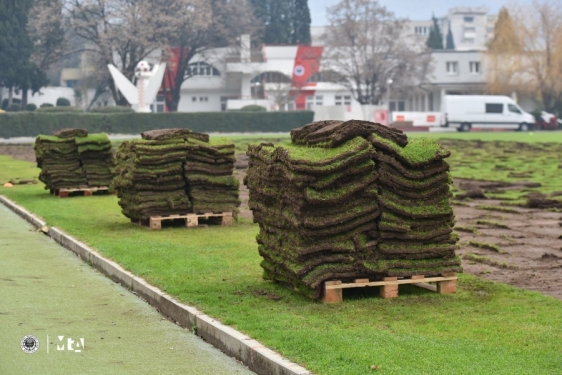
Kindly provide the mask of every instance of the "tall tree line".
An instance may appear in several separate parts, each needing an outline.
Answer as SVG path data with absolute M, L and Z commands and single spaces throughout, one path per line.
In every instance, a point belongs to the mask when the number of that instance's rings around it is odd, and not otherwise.
M 36 43 L 32 38 L 33 33 L 28 32 L 30 10 L 40 1 L 36 0 L 3 0 L 0 4 L 0 52 L 0 85 L 9 89 L 9 105 L 11 105 L 13 91 L 22 90 L 22 96 L 21 107 L 26 107 L 28 90 L 37 91 L 48 83 L 45 72 L 42 68 L 33 62 L 33 58 L 38 56 L 36 52 L 40 49 L 40 42 Z
M 310 11 L 308 5 L 308 0 L 251 0 L 254 10 L 256 16 L 264 26 L 263 36 L 257 40 L 266 44 L 302 44 L 307 45 L 311 43 L 310 27 L 311 21 Z

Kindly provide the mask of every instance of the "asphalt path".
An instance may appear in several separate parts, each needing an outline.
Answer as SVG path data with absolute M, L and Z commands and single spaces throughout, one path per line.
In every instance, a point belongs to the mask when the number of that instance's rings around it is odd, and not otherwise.
M 44 235 L 0 203 L 0 374 L 195 374 L 199 375 L 242 374 L 254 374 L 250 370 L 186 330 L 167 320 L 152 307 L 119 285 L 110 280 Z M 34 353 L 26 353 L 20 346 L 22 339 L 31 334 L 40 342 Z

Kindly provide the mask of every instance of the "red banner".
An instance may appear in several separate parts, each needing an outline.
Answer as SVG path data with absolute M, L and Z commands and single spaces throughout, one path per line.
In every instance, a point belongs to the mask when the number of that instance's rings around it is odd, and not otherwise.
M 292 84 L 298 90 L 298 95 L 295 100 L 296 109 L 306 109 L 306 97 L 315 94 L 315 90 L 305 89 L 307 90 L 301 90 L 305 86 L 315 86 L 315 83 L 307 83 L 307 80 L 313 75 L 319 72 L 323 51 L 323 47 L 305 46 L 298 46 L 293 69 Z

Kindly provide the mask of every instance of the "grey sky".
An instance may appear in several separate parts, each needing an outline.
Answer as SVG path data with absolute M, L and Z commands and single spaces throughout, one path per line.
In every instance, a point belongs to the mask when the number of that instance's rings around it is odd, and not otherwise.
M 511 0 L 417 0 L 379 0 L 381 4 L 394 13 L 399 17 L 408 18 L 412 20 L 427 20 L 431 19 L 432 13 L 438 16 L 445 16 L 449 8 L 461 6 L 486 6 L 489 10 L 489 14 L 497 14 L 500 8 L 504 5 L 510 4 Z M 311 13 L 312 23 L 313 26 L 322 26 L 327 24 L 326 13 L 326 8 L 336 4 L 341 0 L 308 0 Z M 520 2 L 530 2 L 530 0 L 523 0 Z

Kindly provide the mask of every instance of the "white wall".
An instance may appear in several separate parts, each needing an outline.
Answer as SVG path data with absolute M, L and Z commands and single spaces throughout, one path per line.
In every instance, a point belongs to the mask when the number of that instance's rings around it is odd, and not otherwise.
M 181 98 L 178 107 L 178 112 L 206 112 L 221 111 L 220 93 L 200 92 L 182 92 Z
M 32 95 L 31 91 L 28 91 L 28 104 L 35 104 L 38 108 L 42 104 L 47 103 L 51 104 L 55 107 L 57 99 L 61 97 L 65 98 L 69 100 L 73 107 L 75 103 L 74 89 L 66 87 L 43 87 L 39 92 Z M 2 87 L 2 99 L 8 98 L 8 90 Z M 13 98 L 21 99 L 22 95 L 21 90 L 19 94 L 14 93 Z

